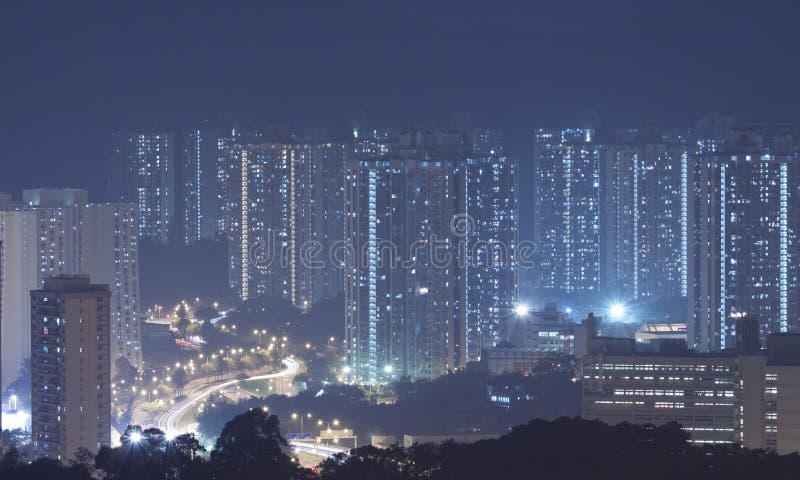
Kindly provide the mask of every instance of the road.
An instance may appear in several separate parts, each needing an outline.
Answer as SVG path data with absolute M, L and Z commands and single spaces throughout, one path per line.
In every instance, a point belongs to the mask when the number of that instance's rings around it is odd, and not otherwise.
M 322 445 L 313 442 L 295 441 L 290 441 L 289 444 L 294 451 L 299 454 L 304 454 L 309 457 L 310 457 L 304 466 L 308 467 L 312 467 L 321 461 L 334 456 L 339 453 L 349 454 L 349 450 L 344 448 Z
M 295 359 L 287 358 L 282 361 L 285 369 L 275 373 L 254 376 L 242 380 L 234 379 L 208 386 L 202 387 L 186 396 L 185 398 L 171 406 L 170 409 L 160 416 L 157 421 L 157 427 L 169 436 L 173 436 L 191 432 L 196 432 L 197 424 L 193 423 L 181 425 L 181 420 L 188 411 L 205 400 L 210 395 L 241 382 L 251 380 L 259 380 L 279 378 L 290 378 L 294 376 L 298 373 L 300 365 Z

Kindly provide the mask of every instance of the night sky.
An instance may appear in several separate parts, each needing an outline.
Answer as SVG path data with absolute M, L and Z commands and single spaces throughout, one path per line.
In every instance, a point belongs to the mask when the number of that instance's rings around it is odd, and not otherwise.
M 777 121 L 800 120 L 798 37 L 799 1 L 516 1 L 305 1 L 261 2 L 123 2 L 6 2 L 0 8 L 0 191 L 18 192 L 23 187 L 48 186 L 88 187 L 96 201 L 104 196 L 106 135 L 110 129 L 150 124 L 173 130 L 229 109 L 244 119 L 305 125 L 342 124 L 354 110 L 364 110 L 372 124 L 407 126 L 415 119 L 447 119 L 452 111 L 472 111 L 475 124 L 508 129 L 511 153 L 524 162 L 531 158 L 531 130 L 538 126 L 561 126 L 578 121 L 583 111 L 592 110 L 608 125 L 689 125 L 707 112 L 730 113 L 742 120 Z

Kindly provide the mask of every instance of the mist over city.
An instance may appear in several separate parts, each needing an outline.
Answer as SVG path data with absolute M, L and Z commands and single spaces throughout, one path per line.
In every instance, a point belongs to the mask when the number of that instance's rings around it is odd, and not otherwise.
M 797 478 L 800 449 L 800 97 L 797 92 L 800 5 L 789 1 L 406 1 L 26 2 L 0 5 L 0 478 L 73 480 L 438 479 Z

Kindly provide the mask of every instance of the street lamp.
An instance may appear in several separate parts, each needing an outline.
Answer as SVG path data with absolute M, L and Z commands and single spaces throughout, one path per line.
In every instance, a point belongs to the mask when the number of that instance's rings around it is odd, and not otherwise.
M 266 334 L 266 330 L 264 329 L 258 330 L 260 329 L 254 329 L 254 334 L 258 336 L 258 343 L 260 346 L 262 339 L 262 334 Z
M 311 418 L 312 418 L 312 414 L 311 413 L 307 413 L 304 415 L 296 413 L 292 413 L 291 417 L 295 420 L 299 418 L 300 428 L 300 434 L 304 434 L 304 417 Z
M 530 310 L 528 305 L 524 304 L 518 304 L 514 307 L 514 311 L 516 315 L 520 317 L 524 317 L 527 316 Z

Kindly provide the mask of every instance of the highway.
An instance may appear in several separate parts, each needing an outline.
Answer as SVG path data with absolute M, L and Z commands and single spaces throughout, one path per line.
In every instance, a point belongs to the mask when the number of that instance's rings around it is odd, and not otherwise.
M 181 420 L 188 411 L 201 403 L 210 395 L 221 391 L 229 387 L 244 381 L 294 377 L 298 372 L 300 365 L 295 359 L 287 358 L 281 361 L 286 368 L 278 372 L 250 377 L 242 380 L 234 379 L 208 386 L 201 387 L 196 391 L 188 395 L 183 399 L 173 405 L 163 414 L 157 420 L 157 427 L 169 436 L 173 436 L 191 432 L 196 433 L 197 424 L 193 423 L 182 425 L 180 424 Z
M 313 442 L 294 441 L 290 441 L 289 444 L 296 452 L 301 452 L 323 460 L 331 457 L 339 453 L 348 453 L 348 450 L 344 448 L 321 445 Z

